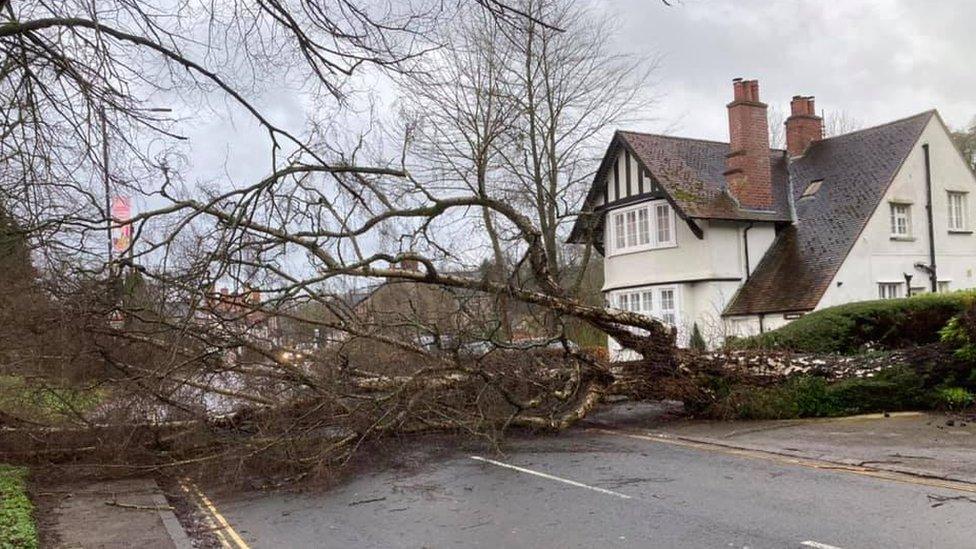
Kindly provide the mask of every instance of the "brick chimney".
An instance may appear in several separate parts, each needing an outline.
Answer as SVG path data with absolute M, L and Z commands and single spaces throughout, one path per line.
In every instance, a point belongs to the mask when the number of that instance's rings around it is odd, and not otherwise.
M 760 102 L 758 80 L 733 79 L 734 93 L 733 101 L 727 105 L 728 109 L 730 134 L 730 152 L 727 156 L 725 174 L 730 193 L 736 198 L 742 207 L 750 209 L 770 209 L 773 202 L 768 123 L 767 116 L 767 105 Z
M 797 95 L 792 98 L 791 105 L 791 116 L 785 121 L 787 148 L 788 152 L 791 157 L 799 156 L 803 154 L 810 143 L 823 139 L 823 119 L 816 114 L 813 96 L 804 97 Z

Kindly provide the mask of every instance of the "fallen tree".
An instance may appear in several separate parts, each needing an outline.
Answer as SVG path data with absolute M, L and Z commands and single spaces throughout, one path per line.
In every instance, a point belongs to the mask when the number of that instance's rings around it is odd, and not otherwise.
M 15 409 L 0 414 L 0 451 L 4 459 L 84 464 L 123 471 L 205 466 L 230 476 L 245 470 L 298 475 L 348 462 L 372 442 L 429 432 L 464 433 L 496 442 L 508 428 L 560 431 L 583 419 L 609 393 L 707 403 L 714 391 L 709 382 L 767 384 L 822 359 L 763 353 L 699 355 L 675 350 L 675 331 L 654 319 L 609 307 L 579 289 L 603 229 L 595 212 L 582 212 L 589 243 L 580 251 L 560 244 L 589 167 L 588 141 L 621 120 L 643 86 L 628 80 L 640 63 L 605 50 L 599 36 L 611 35 L 583 7 L 562 0 L 441 2 L 389 11 L 361 1 L 183 4 L 158 10 L 141 1 L 3 3 L 0 45 L 8 62 L 0 77 L 0 101 L 9 108 L 0 123 L 2 230 L 18 233 L 19 270 L 41 280 L 46 322 L 19 323 L 33 311 L 4 312 L 2 375 L 17 378 L 16 390 L 42 395 L 43 418 Z M 187 165 L 181 115 L 196 114 L 208 98 L 229 103 L 267 136 L 267 172 L 200 181 Z M 346 123 L 365 66 L 393 79 L 412 100 L 413 116 Z M 262 84 L 293 74 L 306 92 L 308 124 L 300 130 L 279 126 L 258 104 Z M 612 366 L 566 339 L 568 324 L 585 325 L 643 356 L 636 362 Z M 135 199 L 143 209 L 135 216 L 112 213 L 112 193 Z M 173 116 L 153 101 L 172 94 L 186 111 Z M 445 42 L 457 46 L 449 55 L 428 57 Z M 51 364 L 76 366 L 64 375 L 52 375 Z M 82 407 L 64 390 L 86 393 Z M 387 131 L 381 140 L 370 133 L 385 122 Z M 35 303 L 22 291 L 10 301 Z M 874 366 L 845 362 L 853 371 Z

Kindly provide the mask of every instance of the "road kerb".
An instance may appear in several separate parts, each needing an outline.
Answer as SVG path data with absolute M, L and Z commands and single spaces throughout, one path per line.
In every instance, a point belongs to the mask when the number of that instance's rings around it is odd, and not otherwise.
M 162 521 L 167 533 L 176 549 L 192 549 L 193 545 L 185 530 L 183 528 L 171 507 L 162 493 L 158 493 L 153 496 L 153 502 Z
M 976 493 L 976 483 L 931 474 L 874 466 L 855 465 L 841 461 L 828 460 L 808 457 L 766 449 L 730 444 L 726 442 L 666 434 L 642 433 L 601 428 L 592 428 L 587 431 L 702 450 L 755 459 L 762 459 L 790 465 L 855 474 L 879 479 L 940 488 L 969 493 Z

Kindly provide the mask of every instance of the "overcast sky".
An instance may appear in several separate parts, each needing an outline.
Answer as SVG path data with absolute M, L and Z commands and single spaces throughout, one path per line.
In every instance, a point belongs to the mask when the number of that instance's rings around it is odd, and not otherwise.
M 976 114 L 976 0 L 672 0 L 673 7 L 665 7 L 660 0 L 592 0 L 620 18 L 620 33 L 613 38 L 620 50 L 663 56 L 657 76 L 660 101 L 645 117 L 654 120 L 631 128 L 727 141 L 726 103 L 731 99 L 731 81 L 733 77 L 759 78 L 763 100 L 785 112 L 792 94 L 816 95 L 818 109 L 843 112 L 863 125 L 878 124 L 937 107 L 951 127 L 963 126 Z M 182 113 L 194 121 L 189 133 L 194 176 L 201 179 L 229 176 L 237 182 L 251 182 L 268 171 L 266 134 L 243 115 L 230 116 L 220 110 L 230 102 L 217 99 L 210 114 Z M 259 101 L 280 125 L 301 132 L 307 106 L 294 90 L 278 89 L 270 82 L 264 95 Z M 393 102 L 389 92 L 380 94 L 380 102 Z
M 654 112 L 659 128 L 673 127 L 674 134 L 722 140 L 728 140 L 724 106 L 730 99 L 732 77 L 758 78 L 762 100 L 786 112 L 790 97 L 797 94 L 817 96 L 817 109 L 842 111 L 867 126 L 882 123 L 936 107 L 950 126 L 963 126 L 976 115 L 976 0 L 679 0 L 666 8 L 657 0 L 604 0 L 608 10 L 621 14 L 621 47 L 644 51 L 656 51 L 664 56 L 659 78 L 662 97 Z

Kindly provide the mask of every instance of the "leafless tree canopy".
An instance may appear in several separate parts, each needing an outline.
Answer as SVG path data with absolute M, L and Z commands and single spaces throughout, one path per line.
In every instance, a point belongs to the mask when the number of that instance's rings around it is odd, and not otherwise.
M 665 370 L 674 364 L 672 332 L 646 317 L 586 303 L 579 291 L 590 252 L 568 253 L 561 243 L 567 221 L 589 181 L 600 137 L 647 105 L 651 60 L 617 55 L 603 44 L 611 23 L 571 0 L 369 2 L 360 0 L 243 2 L 1 0 L 0 46 L 3 50 L 0 208 L 22 239 L 49 315 L 84 323 L 69 345 L 52 347 L 50 354 L 84 356 L 102 401 L 92 412 L 68 414 L 79 424 L 205 420 L 214 428 L 252 429 L 242 456 L 284 451 L 313 433 L 327 444 L 302 451 L 302 465 L 348 458 L 361 442 L 376 434 L 446 428 L 485 433 L 513 425 L 559 429 L 585 414 L 612 381 L 599 357 L 576 348 L 564 336 L 570 318 L 613 336 Z M 214 97 L 248 116 L 266 138 L 269 171 L 242 182 L 193 179 L 182 128 Z M 266 81 L 287 79 L 317 111 L 304 128 L 281 127 L 254 99 Z M 399 122 L 368 117 L 354 130 L 348 125 L 367 75 L 401 94 Z M 112 218 L 112 196 L 133 196 L 138 212 L 129 220 Z M 24 374 L 27 350 L 4 350 L 4 373 Z M 194 440 L 178 463 L 214 456 L 211 440 Z M 121 233 L 127 223 L 133 231 L 129 244 L 111 253 L 109 232 Z

